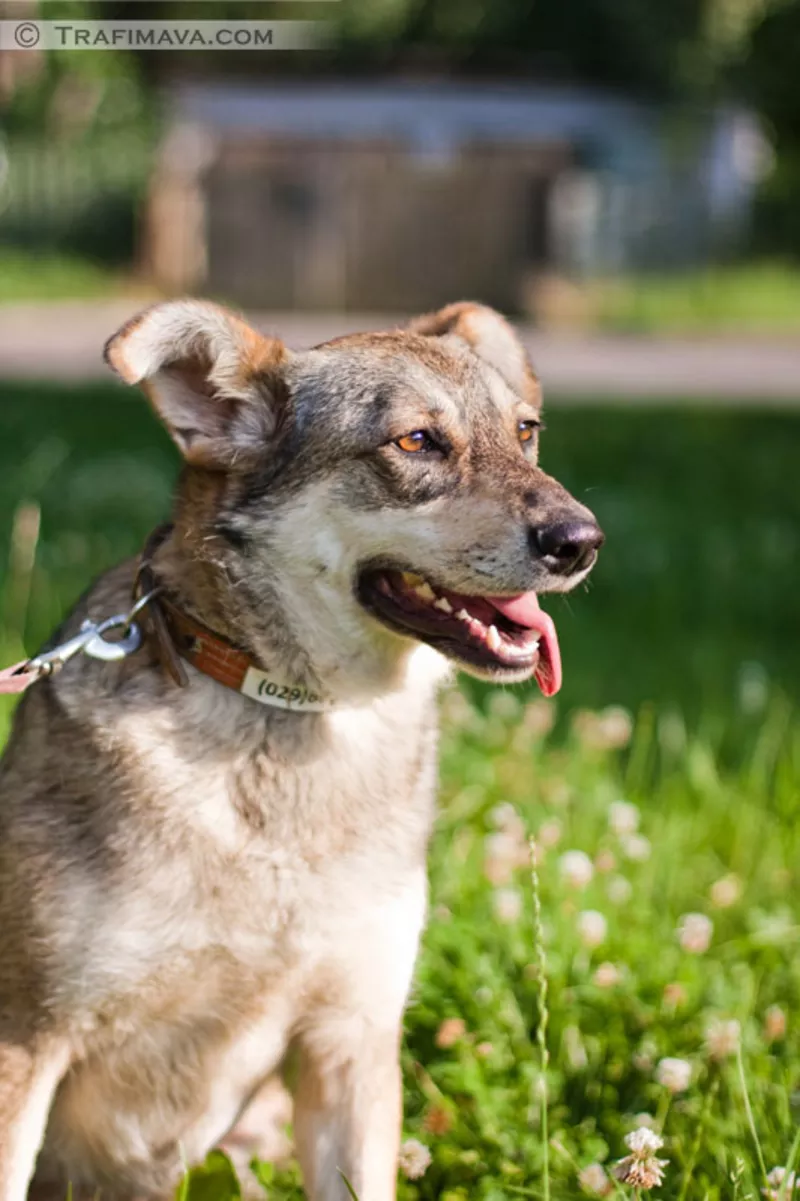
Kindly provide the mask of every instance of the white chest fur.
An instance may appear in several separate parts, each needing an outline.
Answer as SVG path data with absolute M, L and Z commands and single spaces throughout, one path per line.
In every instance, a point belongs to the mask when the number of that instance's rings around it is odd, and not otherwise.
M 340 707 L 326 715 L 286 714 L 266 710 L 210 680 L 197 681 L 170 704 L 96 713 L 98 729 L 126 776 L 109 780 L 109 806 L 121 810 L 117 838 L 121 863 L 107 876 L 88 869 L 73 876 L 69 901 L 77 931 L 90 919 L 93 924 L 92 953 L 85 972 L 70 974 L 69 1012 L 107 1007 L 128 990 L 170 972 L 170 965 L 219 953 L 257 975 L 290 973 L 300 964 L 307 968 L 346 944 L 366 913 L 383 914 L 391 926 L 410 892 L 417 896 L 434 805 L 436 734 L 430 661 L 415 652 L 403 687 L 366 706 Z
M 48 1144 L 78 1180 L 82 1170 L 126 1176 L 140 1189 L 172 1170 L 179 1146 L 190 1159 L 200 1155 L 224 1133 L 253 1089 L 277 1066 L 295 1034 L 332 1020 L 340 1040 L 366 1022 L 397 1024 L 408 993 L 426 906 L 425 848 L 433 811 L 436 745 L 432 705 L 408 696 L 301 720 L 326 724 L 299 740 L 291 732 L 298 715 L 269 716 L 243 699 L 215 685 L 182 699 L 182 705 L 202 706 L 208 738 L 187 740 L 181 732 L 196 728 L 198 716 L 176 708 L 118 716 L 111 737 L 117 757 L 132 765 L 130 820 L 123 818 L 118 833 L 123 865 L 106 880 L 86 871 L 81 885 L 73 878 L 70 899 L 77 934 L 83 921 L 92 921 L 91 955 L 82 971 L 62 974 L 70 991 L 64 1008 L 85 1014 L 83 1041 L 89 1057 L 73 1071 L 55 1106 Z M 157 1147 L 168 1148 L 168 1162 L 154 1154 Z M 143 821 L 142 804 L 153 809 Z

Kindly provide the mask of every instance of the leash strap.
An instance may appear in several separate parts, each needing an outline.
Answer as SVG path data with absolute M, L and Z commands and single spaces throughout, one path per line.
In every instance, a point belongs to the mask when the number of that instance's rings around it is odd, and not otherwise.
M 18 694 L 23 692 L 40 677 L 40 672 L 36 670 L 27 670 L 28 659 L 0 671 L 0 695 Z

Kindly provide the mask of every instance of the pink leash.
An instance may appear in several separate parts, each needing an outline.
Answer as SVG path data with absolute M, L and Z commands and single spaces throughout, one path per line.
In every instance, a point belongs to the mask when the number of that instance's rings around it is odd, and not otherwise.
M 28 664 L 27 659 L 22 662 L 0 671 L 0 695 L 20 693 L 24 691 L 39 678 L 41 673 L 37 670 L 24 670 Z

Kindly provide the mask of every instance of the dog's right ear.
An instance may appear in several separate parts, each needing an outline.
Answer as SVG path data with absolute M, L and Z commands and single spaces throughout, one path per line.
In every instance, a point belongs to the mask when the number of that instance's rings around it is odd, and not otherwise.
M 188 464 L 214 470 L 248 470 L 263 454 L 277 428 L 284 396 L 283 372 L 291 354 L 279 340 L 262 336 L 229 311 L 207 302 L 183 300 L 155 305 L 126 324 L 105 345 L 105 359 L 126 383 L 141 385 Z

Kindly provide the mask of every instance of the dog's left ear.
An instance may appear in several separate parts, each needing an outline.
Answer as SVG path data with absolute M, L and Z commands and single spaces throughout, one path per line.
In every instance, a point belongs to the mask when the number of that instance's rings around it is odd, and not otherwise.
M 123 326 L 105 346 L 105 359 L 126 383 L 141 385 L 188 464 L 213 470 L 247 470 L 261 457 L 278 427 L 284 395 L 283 370 L 291 355 L 279 340 L 262 336 L 229 311 L 207 302 L 182 300 L 155 305 Z
M 413 320 L 408 327 L 412 331 L 431 336 L 455 335 L 468 345 L 475 354 L 494 368 L 519 395 L 538 404 L 539 396 L 538 381 L 522 342 L 509 322 L 494 309 L 474 302 L 459 302 L 447 306 L 437 312 L 425 314 Z

